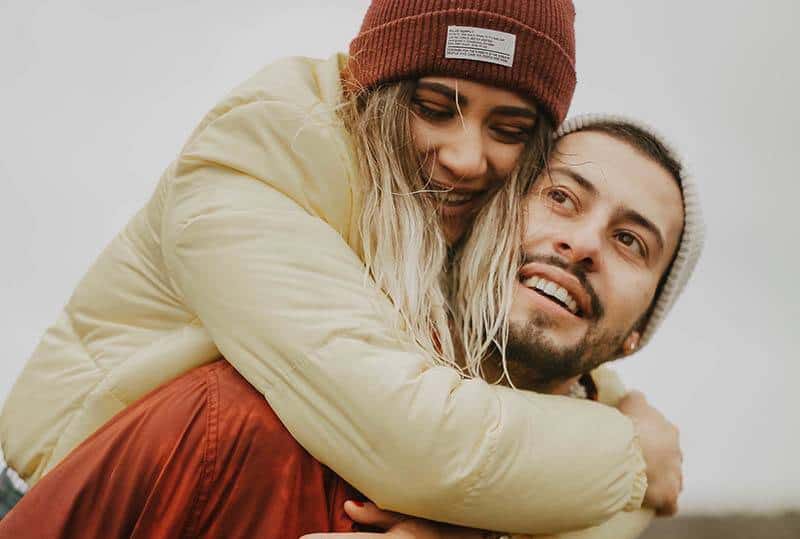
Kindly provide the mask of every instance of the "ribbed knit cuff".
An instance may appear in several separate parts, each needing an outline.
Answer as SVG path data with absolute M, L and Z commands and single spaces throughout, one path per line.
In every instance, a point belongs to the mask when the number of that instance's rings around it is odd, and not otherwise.
M 640 444 L 638 435 L 635 431 L 632 446 L 636 469 L 631 489 L 631 495 L 627 503 L 624 508 L 624 511 L 634 511 L 640 509 L 644 500 L 648 484 L 646 474 L 646 464 Z

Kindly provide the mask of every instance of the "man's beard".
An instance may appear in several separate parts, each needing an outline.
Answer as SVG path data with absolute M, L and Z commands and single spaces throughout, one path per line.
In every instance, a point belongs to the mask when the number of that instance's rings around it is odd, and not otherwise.
M 580 341 L 573 345 L 559 347 L 546 333 L 546 329 L 553 326 L 553 321 L 544 313 L 534 313 L 524 325 L 511 323 L 506 351 L 508 371 L 512 381 L 517 387 L 545 391 L 554 384 L 588 372 L 600 365 L 616 357 L 627 334 L 599 330 L 596 324 L 592 325 Z

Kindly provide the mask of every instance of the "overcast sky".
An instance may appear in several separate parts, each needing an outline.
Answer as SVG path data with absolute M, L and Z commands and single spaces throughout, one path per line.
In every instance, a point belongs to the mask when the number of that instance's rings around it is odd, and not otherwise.
M 795 1 L 576 0 L 579 85 L 571 112 L 621 112 L 650 122 L 672 137 L 686 154 L 699 183 L 709 229 L 707 248 L 693 281 L 651 346 L 618 366 L 627 384 L 640 389 L 682 429 L 686 478 L 682 507 L 690 511 L 800 507 L 800 403 L 798 353 L 800 298 L 794 274 L 799 263 L 797 209 L 800 192 L 796 127 L 800 124 L 797 21 L 800 9 Z M 307 1 L 234 1 L 183 0 L 122 2 L 62 0 L 58 2 L 0 0 L 0 244 L 0 338 L 3 344 L 0 398 L 4 397 L 44 329 L 53 322 L 88 265 L 149 196 L 159 176 L 203 114 L 232 87 L 275 58 L 288 55 L 326 56 L 345 47 L 359 26 L 367 0 Z

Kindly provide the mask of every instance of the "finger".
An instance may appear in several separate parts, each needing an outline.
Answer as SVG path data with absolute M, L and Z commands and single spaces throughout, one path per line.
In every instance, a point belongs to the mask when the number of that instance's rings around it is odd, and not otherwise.
M 632 390 L 625 395 L 622 400 L 632 401 L 637 402 L 646 402 L 646 398 L 645 394 L 640 391 L 636 390 Z
M 656 511 L 657 516 L 662 517 L 668 517 L 673 516 L 677 513 L 678 509 L 677 500 L 670 502 L 665 504 Z
M 350 518 L 357 523 L 377 527 L 386 530 L 407 519 L 407 516 L 378 508 L 375 504 L 368 502 L 345 501 L 344 507 L 345 511 Z
M 678 509 L 678 497 L 677 490 L 671 487 L 670 492 L 674 493 L 666 496 L 663 503 L 659 507 L 657 510 L 657 516 L 672 516 L 676 514 Z

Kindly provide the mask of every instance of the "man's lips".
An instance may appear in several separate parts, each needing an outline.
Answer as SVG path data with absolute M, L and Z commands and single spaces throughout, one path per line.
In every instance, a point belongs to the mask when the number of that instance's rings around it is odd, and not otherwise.
M 578 314 L 571 312 L 567 306 L 554 298 L 536 289 L 528 287 L 522 282 L 518 282 L 517 285 L 520 289 L 517 293 L 520 299 L 524 299 L 535 312 L 545 313 L 557 318 L 573 323 L 584 321 Z
M 552 265 L 536 262 L 532 262 L 523 266 L 519 273 L 520 282 L 526 287 L 546 297 L 572 314 L 580 318 L 591 319 L 593 315 L 592 302 L 590 295 L 575 276 L 562 269 Z
M 560 307 L 567 310 L 571 314 L 580 318 L 581 313 L 574 298 L 562 287 L 557 284 L 542 277 L 534 276 L 520 283 L 526 288 L 538 294 L 549 301 L 554 303 Z

